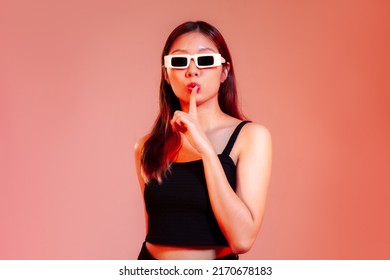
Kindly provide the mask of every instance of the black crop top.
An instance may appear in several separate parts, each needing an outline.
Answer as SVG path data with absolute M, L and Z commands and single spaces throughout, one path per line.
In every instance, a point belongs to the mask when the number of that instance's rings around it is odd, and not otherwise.
M 228 243 L 219 226 L 213 213 L 209 199 L 202 160 L 196 160 L 187 162 L 173 162 L 171 168 L 160 184 L 156 181 L 152 181 L 145 185 L 144 194 L 146 209 L 148 216 L 148 232 L 146 237 L 146 241 L 153 244 L 187 246 L 228 246 Z M 233 190 L 235 190 L 236 184 L 236 167 L 233 161 L 229 155 L 241 129 L 248 121 L 243 121 L 237 126 L 229 140 L 222 154 L 218 155 L 227 178 Z

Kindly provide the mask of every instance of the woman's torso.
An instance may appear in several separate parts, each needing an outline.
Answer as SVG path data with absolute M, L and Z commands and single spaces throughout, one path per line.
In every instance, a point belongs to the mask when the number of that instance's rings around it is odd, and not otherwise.
M 153 244 L 149 242 L 146 242 L 146 246 L 151 255 L 157 259 L 216 259 L 232 253 L 230 247 L 226 245 L 221 246 L 217 245 L 195 246 L 174 246 L 162 244 Z M 207 133 L 208 138 L 213 145 L 216 153 L 220 155 L 225 148 L 233 132 L 241 121 L 234 118 L 230 118 L 229 121 L 220 126 L 221 127 Z M 174 162 L 177 163 L 186 163 L 196 161 L 201 161 L 201 157 L 183 136 L 182 141 L 182 146 Z M 236 164 L 239 156 L 240 144 L 238 143 L 233 146 L 229 154 L 229 156 L 234 164 Z

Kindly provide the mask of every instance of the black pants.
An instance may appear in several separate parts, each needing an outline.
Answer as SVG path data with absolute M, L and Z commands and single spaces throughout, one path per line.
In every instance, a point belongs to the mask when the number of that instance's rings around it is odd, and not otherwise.
M 143 244 L 140 252 L 138 258 L 138 260 L 158 260 L 151 255 L 146 246 L 146 242 L 143 242 Z M 231 254 L 215 259 L 218 260 L 238 260 L 239 258 L 239 256 L 235 254 Z

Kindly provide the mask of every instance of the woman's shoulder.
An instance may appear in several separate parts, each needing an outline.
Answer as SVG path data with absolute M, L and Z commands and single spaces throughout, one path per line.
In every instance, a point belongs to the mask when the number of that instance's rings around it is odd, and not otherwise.
M 239 127 L 241 123 L 246 122 L 240 129 L 239 134 L 237 141 L 242 142 L 243 146 L 244 146 L 250 142 L 255 141 L 253 142 L 263 141 L 268 142 L 266 141 L 271 141 L 271 134 L 268 128 L 261 124 L 245 119 L 240 119 L 232 117 L 229 117 L 224 124 L 224 128 L 233 131 Z
M 247 123 L 243 126 L 241 133 L 240 131 L 241 136 L 239 140 L 240 144 L 240 145 L 244 150 L 253 148 L 253 146 L 270 146 L 271 144 L 271 134 L 268 128 L 265 126 L 261 124 L 252 121 Z
M 134 150 L 136 154 L 140 155 L 143 149 L 145 143 L 150 136 L 150 133 L 148 133 L 137 140 L 134 146 Z
M 264 135 L 262 136 L 270 135 L 270 133 L 269 129 L 265 126 L 261 124 L 248 120 L 248 123 L 245 124 L 244 127 L 243 131 L 247 131 L 244 133 L 248 133 L 252 135 L 259 136 Z M 244 121 L 246 121 L 245 119 Z

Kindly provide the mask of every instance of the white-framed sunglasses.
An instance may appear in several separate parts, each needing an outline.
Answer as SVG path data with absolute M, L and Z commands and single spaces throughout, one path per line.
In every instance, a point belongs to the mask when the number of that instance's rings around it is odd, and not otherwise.
M 207 68 L 219 66 L 227 61 L 220 54 L 216 53 L 206 53 L 204 54 L 197 54 L 193 55 L 185 54 L 180 54 L 168 55 L 164 56 L 164 67 L 167 68 L 182 69 L 186 69 L 190 64 L 191 59 L 194 59 L 195 65 L 199 68 Z

